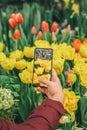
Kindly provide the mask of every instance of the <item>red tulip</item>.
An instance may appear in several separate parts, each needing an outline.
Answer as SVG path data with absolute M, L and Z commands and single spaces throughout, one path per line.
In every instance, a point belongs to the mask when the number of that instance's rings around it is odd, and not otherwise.
M 24 19 L 21 13 L 17 13 L 16 16 L 16 22 L 19 24 L 24 22 Z
M 58 27 L 58 26 L 57 22 L 53 22 L 52 27 L 51 25 L 51 30 L 52 32 L 56 32 Z
M 43 35 L 41 31 L 39 31 L 38 34 L 38 39 L 42 39 Z
M 17 29 L 16 29 L 13 34 L 13 38 L 17 40 L 20 39 L 21 34 L 19 30 Z
M 8 23 L 11 28 L 15 28 L 17 25 L 16 21 L 14 20 L 16 19 L 10 18 L 8 21 Z
M 34 25 L 31 29 L 31 34 L 33 34 L 33 35 L 37 33 L 35 26 Z
M 44 31 L 49 31 L 49 24 L 45 21 L 43 21 L 41 25 L 41 30 Z

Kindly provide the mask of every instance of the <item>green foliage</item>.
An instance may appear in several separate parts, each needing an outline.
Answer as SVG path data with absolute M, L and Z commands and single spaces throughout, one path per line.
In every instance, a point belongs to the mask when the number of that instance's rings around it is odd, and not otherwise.
M 80 17 L 78 17 L 78 26 L 80 27 L 80 31 L 81 29 L 85 34 L 87 37 L 87 31 L 86 27 L 87 23 L 87 9 L 86 4 L 87 6 L 87 0 L 83 0 L 85 1 L 81 1 L 80 4 L 81 4 L 80 11 Z
M 43 99 L 43 97 L 41 93 L 37 94 L 33 87 L 30 85 L 21 85 L 21 86 L 20 101 L 18 113 L 19 113 L 20 121 L 21 122 L 25 120 L 29 115 L 34 108 L 41 104 L 41 103 Z
M 87 106 L 86 101 L 87 103 L 87 97 L 83 96 L 84 97 L 80 98 L 79 105 L 79 110 L 78 108 L 79 112 L 78 110 L 76 114 L 78 115 L 77 118 L 78 122 L 79 122 L 78 126 L 80 126 L 85 130 L 86 130 L 87 126 Z
M 14 103 L 12 107 L 5 110 L 2 110 L 1 108 L 0 112 L 0 116 L 4 118 L 11 119 L 9 120 L 14 120 L 16 118 L 18 109 L 19 99 L 20 85 L 16 83 L 17 81 L 16 77 L 17 78 L 18 77 L 13 76 L 9 77 L 11 76 L 4 75 L 0 75 L 0 88 L 6 88 L 7 90 L 11 90 L 11 93 L 14 100 Z
M 15 120 L 15 122 L 19 122 L 18 123 L 23 121 L 28 117 L 31 112 L 36 106 L 40 105 L 43 99 L 43 95 L 40 93 L 37 94 L 37 93 L 31 85 L 27 85 L 20 83 L 17 77 L 15 76 L 4 75 L 0 75 L 0 87 L 2 87 L 8 89 L 12 91 L 12 95 L 14 98 L 15 103 L 11 109 L 8 109 L 8 111 L 6 110 L 0 110 L 0 116 L 5 118 Z
M 24 23 L 20 26 L 18 28 L 20 29 L 21 33 L 21 38 L 18 42 L 18 45 L 21 50 L 25 45 L 33 45 L 33 38 L 31 32 L 32 25 L 33 26 L 35 26 L 37 30 L 38 33 L 39 29 L 40 31 L 41 25 L 42 20 L 45 20 L 49 22 L 50 23 L 52 23 L 52 11 L 46 11 L 44 7 L 39 5 L 40 4 L 35 3 L 31 4 L 25 3 L 23 3 L 20 7 L 16 5 L 10 5 L 6 6 L 6 8 L 3 7 L 0 12 L 1 21 L 0 22 L 1 27 L 0 30 L 1 30 L 0 33 L 0 41 L 2 41 L 9 49 L 11 51 L 13 47 L 15 50 L 15 44 L 16 44 L 14 39 L 12 37 L 13 30 L 11 29 L 10 28 L 8 24 L 8 19 L 9 19 L 11 14 L 13 13 L 17 13 L 19 12 L 23 14 L 24 19 Z

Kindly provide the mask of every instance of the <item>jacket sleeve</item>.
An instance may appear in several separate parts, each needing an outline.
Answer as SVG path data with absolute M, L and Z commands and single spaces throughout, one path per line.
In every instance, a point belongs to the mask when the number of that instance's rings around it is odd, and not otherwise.
M 60 102 L 54 101 L 50 99 L 45 99 L 41 105 L 34 109 L 26 121 L 20 124 L 16 124 L 10 121 L 4 119 L 0 119 L 0 130 L 20 130 L 18 129 L 25 130 L 54 130 L 56 126 L 58 123 L 58 121 L 60 118 L 65 112 L 63 106 Z

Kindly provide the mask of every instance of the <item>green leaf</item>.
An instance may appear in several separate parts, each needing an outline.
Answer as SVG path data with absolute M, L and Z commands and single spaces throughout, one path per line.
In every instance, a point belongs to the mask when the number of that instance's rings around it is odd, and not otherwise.
M 68 44 L 72 43 L 71 42 L 71 34 L 69 33 L 65 34 L 67 35 L 62 36 L 62 40 L 61 38 L 60 43 L 62 43 L 66 42 Z
M 80 90 L 81 88 L 80 84 L 81 80 L 80 82 L 80 77 L 81 76 L 77 75 L 77 79 L 73 87 L 73 88 L 75 92 L 75 93 L 80 95 L 81 94 Z
M 81 98 L 80 99 L 79 105 L 80 109 L 81 121 L 81 125 L 84 125 L 82 126 L 87 127 L 87 102 L 86 104 L 87 100 L 87 97 L 83 97 Z
M 33 108 L 34 108 L 32 100 L 30 93 L 32 94 L 31 91 L 30 86 L 26 85 L 24 85 L 22 86 L 21 87 L 20 100 L 18 114 L 19 112 L 20 118 L 20 120 L 24 121 L 29 115 Z
M 12 95 L 15 97 L 19 97 L 19 94 L 16 92 L 12 92 Z
M 38 32 L 39 31 L 41 23 L 41 17 L 40 6 L 37 4 L 33 4 L 34 6 L 33 15 L 34 13 L 33 24 L 36 28 Z
M 64 89 L 66 86 L 65 82 L 65 78 L 62 72 L 59 76 L 61 83 Z
M 31 8 L 29 4 L 25 3 L 23 3 L 22 13 L 24 18 L 24 23 L 22 24 L 24 31 L 26 35 L 29 35 L 29 31 L 31 27 Z M 26 14 L 26 12 L 27 12 L 27 13 Z
M 14 83 L 14 79 L 8 76 L 2 75 L 0 75 L 0 84 L 4 84 L 3 83 L 5 84 Z

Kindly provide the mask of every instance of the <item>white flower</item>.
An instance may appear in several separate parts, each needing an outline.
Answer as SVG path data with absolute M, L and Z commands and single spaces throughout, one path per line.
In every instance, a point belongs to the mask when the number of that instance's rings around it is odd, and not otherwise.
M 11 94 L 11 90 L 3 88 L 0 88 L 0 110 L 5 110 L 11 108 L 14 103 L 14 102 L 13 98 Z
M 64 116 L 62 116 L 59 121 L 60 124 L 68 123 L 71 122 L 70 116 L 66 115 Z

